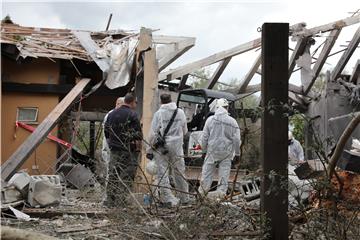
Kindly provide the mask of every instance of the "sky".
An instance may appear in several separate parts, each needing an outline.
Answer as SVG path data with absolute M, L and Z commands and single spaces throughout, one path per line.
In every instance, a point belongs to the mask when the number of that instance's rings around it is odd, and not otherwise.
M 360 2 L 355 0 L 345 1 L 312 1 L 305 0 L 301 1 L 238 1 L 234 2 L 198 1 L 157 2 L 151 1 L 100 2 L 92 1 L 70 2 L 59 1 L 47 2 L 43 1 L 33 2 L 28 1 L 22 2 L 2 1 L 2 18 L 8 14 L 15 23 L 25 26 L 63 28 L 98 31 L 105 30 L 109 14 L 113 14 L 110 29 L 139 30 L 141 26 L 159 30 L 153 34 L 187 36 L 196 38 L 196 45 L 169 67 L 173 68 L 199 59 L 257 38 L 262 35 L 257 29 L 265 22 L 287 22 L 291 25 L 300 22 L 306 22 L 308 28 L 328 23 L 351 16 L 351 12 L 360 9 Z M 259 52 L 252 51 L 233 58 L 220 79 L 224 83 L 233 78 L 242 79 L 249 69 Z M 341 49 L 344 44 L 351 39 L 360 24 L 344 28 L 334 47 L 332 52 Z M 359 47 L 352 56 L 344 71 L 351 73 L 356 62 L 360 57 Z M 341 54 L 329 58 L 324 68 L 329 69 L 334 68 Z M 291 82 L 300 85 L 299 71 L 291 77 Z M 316 39 L 318 44 L 324 41 L 326 34 Z M 257 75 L 250 84 L 255 84 L 261 80 Z M 215 64 L 209 69 L 216 69 Z M 294 46 L 294 42 L 290 42 L 290 46 Z

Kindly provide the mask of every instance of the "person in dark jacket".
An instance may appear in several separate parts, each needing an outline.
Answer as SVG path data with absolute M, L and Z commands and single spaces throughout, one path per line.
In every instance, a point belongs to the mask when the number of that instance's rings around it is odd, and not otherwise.
M 107 188 L 107 197 L 105 205 L 112 207 L 126 204 L 126 199 L 135 177 L 136 171 L 138 164 L 138 153 L 140 150 L 140 145 L 142 138 L 142 134 L 140 122 L 138 116 L 134 110 L 136 107 L 137 102 L 135 96 L 131 94 L 127 94 L 124 98 L 124 104 L 119 108 L 112 111 L 105 122 L 104 131 L 110 150 L 109 177 Z

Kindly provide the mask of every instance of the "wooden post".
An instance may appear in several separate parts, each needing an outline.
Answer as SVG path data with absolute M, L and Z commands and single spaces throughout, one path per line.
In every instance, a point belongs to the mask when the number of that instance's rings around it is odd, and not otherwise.
M 156 58 L 156 49 L 152 45 L 152 37 L 151 30 L 149 29 L 142 28 L 140 32 L 140 36 L 138 48 L 138 53 L 144 50 L 144 69 L 143 78 L 139 78 L 136 83 L 135 91 L 138 99 L 138 112 L 141 117 L 141 121 L 142 125 L 143 135 L 145 139 L 147 138 L 151 125 L 153 114 L 156 110 L 156 106 L 155 106 L 157 94 L 158 78 L 158 64 Z M 147 179 L 147 181 L 151 182 L 151 176 L 144 175 L 147 160 L 146 159 L 145 144 L 144 144 L 141 152 L 140 163 L 141 170 L 138 170 L 137 174 L 138 178 L 142 178 L 138 181 L 145 183 L 145 176 Z M 143 192 L 147 190 L 145 185 L 135 185 L 135 191 L 139 192 Z
M 10 157 L 1 167 L 1 171 L 2 179 L 6 181 L 17 171 L 37 147 L 47 136 L 57 123 L 60 117 L 69 109 L 70 105 L 74 102 L 84 89 L 90 82 L 90 79 L 82 79 L 75 86 L 49 114 L 36 129 L 23 143 Z
M 261 211 L 265 219 L 265 227 L 269 234 L 269 239 L 288 239 L 288 218 L 287 214 L 288 206 L 288 175 L 287 171 L 288 157 L 288 119 L 284 113 L 283 105 L 288 102 L 288 44 L 289 24 L 285 23 L 264 23 L 262 27 L 262 81 L 261 85 L 262 95 L 262 102 L 264 109 L 264 114 L 262 119 L 261 150 L 261 162 L 263 170 L 263 176 L 261 186 Z
M 95 138 L 96 140 L 95 131 L 95 123 L 94 121 L 90 121 L 90 126 L 89 124 L 90 129 L 89 133 L 90 139 L 90 144 L 89 148 L 90 152 L 89 154 L 91 159 L 94 159 L 95 157 Z

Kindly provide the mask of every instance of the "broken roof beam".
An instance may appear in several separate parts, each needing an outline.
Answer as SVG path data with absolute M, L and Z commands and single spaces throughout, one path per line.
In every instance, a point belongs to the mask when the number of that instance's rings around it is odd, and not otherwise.
M 182 76 L 178 87 L 178 90 L 181 90 L 185 88 L 187 80 L 188 80 L 189 74 L 185 74 L 187 75 Z
M 185 38 L 185 37 L 181 39 L 183 40 L 179 40 L 173 43 L 170 43 L 170 45 L 164 46 L 158 49 L 157 50 L 159 54 L 158 58 L 159 64 L 159 72 L 163 70 L 186 52 L 195 45 L 195 38 Z
M 213 88 L 224 71 L 231 59 L 231 57 L 227 57 L 229 58 L 226 58 L 222 61 L 219 64 L 219 65 L 211 77 L 207 84 L 206 88 L 211 89 Z
M 159 74 L 159 81 L 170 80 L 178 78 L 183 76 L 203 67 L 219 62 L 226 58 L 232 57 L 259 47 L 260 47 L 261 43 L 261 39 L 259 37 L 258 39 L 251 41 L 245 43 L 224 51 L 219 52 L 199 60 L 170 70 Z
M 76 37 L 79 41 L 82 47 L 87 51 L 90 56 L 104 73 L 108 71 L 110 66 L 109 63 L 108 59 L 101 58 L 97 58 L 96 51 L 101 49 L 99 47 L 96 43 L 91 37 L 91 33 L 90 32 L 80 31 L 72 31 L 72 32 Z
M 240 92 L 239 94 L 250 93 L 261 91 L 261 84 L 256 84 L 252 85 L 249 85 L 245 90 Z M 302 88 L 293 84 L 289 83 L 289 91 L 294 93 L 296 94 L 303 95 Z
M 359 26 L 348 46 L 346 51 L 344 52 L 334 69 L 331 74 L 330 81 L 335 81 L 340 75 L 342 71 L 346 65 L 352 55 L 358 46 L 360 41 L 360 28 Z
M 247 73 L 243 79 L 240 84 L 238 93 L 240 93 L 246 90 L 247 87 L 253 77 L 258 70 L 260 66 L 261 62 L 261 52 L 256 59 L 248 73 Z
M 62 115 L 69 109 L 72 104 L 78 97 L 89 83 L 90 83 L 90 79 L 81 79 L 74 87 L 61 101 L 49 114 L 41 123 L 36 129 L 17 149 L 10 157 L 1 167 L 1 176 L 4 181 L 8 181 L 11 177 L 22 165 L 47 136 L 55 126 L 59 120 Z
M 291 76 L 294 69 L 296 65 L 296 60 L 303 54 L 308 43 L 309 37 L 300 37 L 300 39 L 298 39 L 297 43 L 293 52 L 290 59 L 289 64 L 289 70 L 288 72 L 289 76 L 289 80 Z
M 350 78 L 350 82 L 351 82 L 355 84 L 360 84 L 360 60 L 358 60 L 355 66 L 352 74 Z
M 292 33 L 292 36 L 299 36 L 306 37 L 313 36 L 321 32 L 322 33 L 330 31 L 352 25 L 356 24 L 360 22 L 360 14 L 357 14 L 357 15 L 343 19 L 333 22 L 319 26 L 311 28 L 312 29 L 305 29 L 300 31 L 296 31 Z
M 332 30 L 327 38 L 325 43 L 322 49 L 317 61 L 312 69 L 313 75 L 312 73 L 312 78 L 306 84 L 305 82 L 304 90 L 304 94 L 308 94 L 311 89 L 321 70 L 326 61 L 327 58 L 339 35 L 341 31 L 341 28 L 337 29 Z

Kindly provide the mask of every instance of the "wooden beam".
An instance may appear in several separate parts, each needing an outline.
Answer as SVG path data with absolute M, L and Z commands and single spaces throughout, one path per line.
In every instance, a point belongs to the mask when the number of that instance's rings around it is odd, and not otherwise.
M 300 31 L 296 31 L 292 33 L 292 36 L 296 36 L 305 37 L 313 36 L 321 32 L 322 33 L 334 30 L 348 26 L 356 24 L 360 22 L 360 15 L 355 15 L 357 16 L 354 16 L 343 19 L 333 22 L 319 26 L 309 29 L 305 29 Z
M 245 43 L 224 51 L 219 52 L 207 57 L 191 63 L 170 70 L 159 74 L 159 81 L 167 80 L 169 81 L 176 78 L 181 77 L 184 75 L 192 72 L 203 67 L 219 62 L 226 58 L 235 56 L 242 53 L 249 51 L 258 47 L 260 47 L 261 41 L 261 37 L 252 41 Z
M 47 136 L 57 123 L 62 115 L 68 110 L 71 105 L 78 97 L 82 92 L 86 86 L 90 83 L 90 79 L 81 79 L 77 84 L 48 115 L 36 129 L 22 144 L 10 157 L 1 167 L 1 171 L 2 179 L 6 181 L 17 171 L 32 153 L 40 144 Z
M 80 112 L 71 112 L 71 119 L 75 121 L 80 113 L 80 121 L 89 121 L 102 122 L 107 113 L 99 112 L 86 112 L 82 111 Z
M 11 82 L 1 82 L 2 92 L 17 92 L 30 93 L 53 94 L 64 95 L 70 92 L 75 85 L 73 84 L 48 84 L 32 83 L 28 84 Z M 127 89 L 125 87 L 113 89 L 111 90 L 107 88 L 107 87 L 103 85 L 98 88 L 92 95 L 95 96 L 123 96 L 127 93 Z
M 262 117 L 261 138 L 261 160 L 263 175 L 261 185 L 261 211 L 267 224 L 270 229 L 266 230 L 269 235 L 269 239 L 288 239 L 288 173 L 287 169 L 288 159 L 288 118 L 284 116 L 283 103 L 288 102 L 288 43 L 289 25 L 285 23 L 264 23 L 262 27 L 262 90 L 262 107 L 265 109 Z
M 231 57 L 227 57 L 229 58 L 226 58 L 222 61 L 219 64 L 217 68 L 209 80 L 207 84 L 206 88 L 211 89 L 213 88 L 220 77 L 227 66 L 231 59 Z
M 187 75 L 182 76 L 178 87 L 178 91 L 179 90 L 185 89 L 184 88 L 186 85 L 186 83 L 188 79 L 189 74 L 185 74 Z
M 158 90 L 158 64 L 156 58 L 156 48 L 149 48 L 152 43 L 152 35 L 150 29 L 142 28 L 140 32 L 140 36 L 139 40 L 138 51 L 142 49 L 149 49 L 149 50 L 144 52 L 144 67 L 143 76 L 138 79 L 135 90 L 138 101 L 140 108 L 138 108 L 138 112 L 141 117 L 143 136 L 148 136 L 149 131 L 150 131 L 153 114 L 157 109 L 156 103 Z M 139 166 L 142 170 L 137 170 L 137 175 L 139 178 L 141 183 L 151 182 L 152 177 L 145 172 L 147 160 L 146 157 L 146 152 L 142 149 L 140 158 L 140 162 Z M 142 192 L 148 191 L 150 189 L 145 189 L 146 185 L 140 184 L 135 185 L 135 191 Z
M 258 69 L 259 69 L 261 62 L 261 52 L 256 59 L 248 73 L 245 76 L 242 80 L 239 87 L 239 91 L 238 93 L 244 92 L 253 77 Z
M 159 59 L 159 72 L 166 68 L 168 66 L 186 52 L 195 45 L 195 38 L 188 38 L 186 39 L 181 41 L 171 45 L 172 46 L 165 46 L 162 48 L 169 48 L 167 49 L 162 49 L 164 56 Z
M 308 94 L 311 89 L 321 70 L 326 61 L 327 58 L 339 35 L 341 31 L 341 27 L 340 29 L 336 29 L 332 30 L 327 38 L 325 43 L 319 56 L 312 70 L 313 72 L 313 76 L 310 82 L 307 83 L 304 87 L 304 91 L 305 95 Z
M 360 60 L 358 60 L 355 66 L 352 74 L 350 78 L 350 82 L 354 83 L 355 84 L 360 84 Z
M 250 85 L 245 89 L 246 90 L 239 93 L 248 93 L 261 91 L 261 84 L 255 84 L 254 85 Z M 297 86 L 293 84 L 289 83 L 289 91 L 292 92 L 296 94 L 303 95 L 302 87 Z
M 293 52 L 290 59 L 289 64 L 289 70 L 288 72 L 289 76 L 289 80 L 291 76 L 294 69 L 296 65 L 296 61 L 303 53 L 308 42 L 309 37 L 301 37 L 297 42 L 297 43 Z
M 360 26 L 355 33 L 347 48 L 347 49 L 343 54 L 335 67 L 331 74 L 330 81 L 335 81 L 340 75 L 342 71 L 346 65 L 348 61 L 356 49 L 359 44 L 360 40 Z
M 72 31 L 72 32 L 76 37 L 79 41 L 82 47 L 87 51 L 90 56 L 95 62 L 103 72 L 107 72 L 110 66 L 108 60 L 109 59 L 98 58 L 96 55 L 96 51 L 100 49 L 98 45 L 96 43 L 91 37 L 90 32 L 80 31 Z

